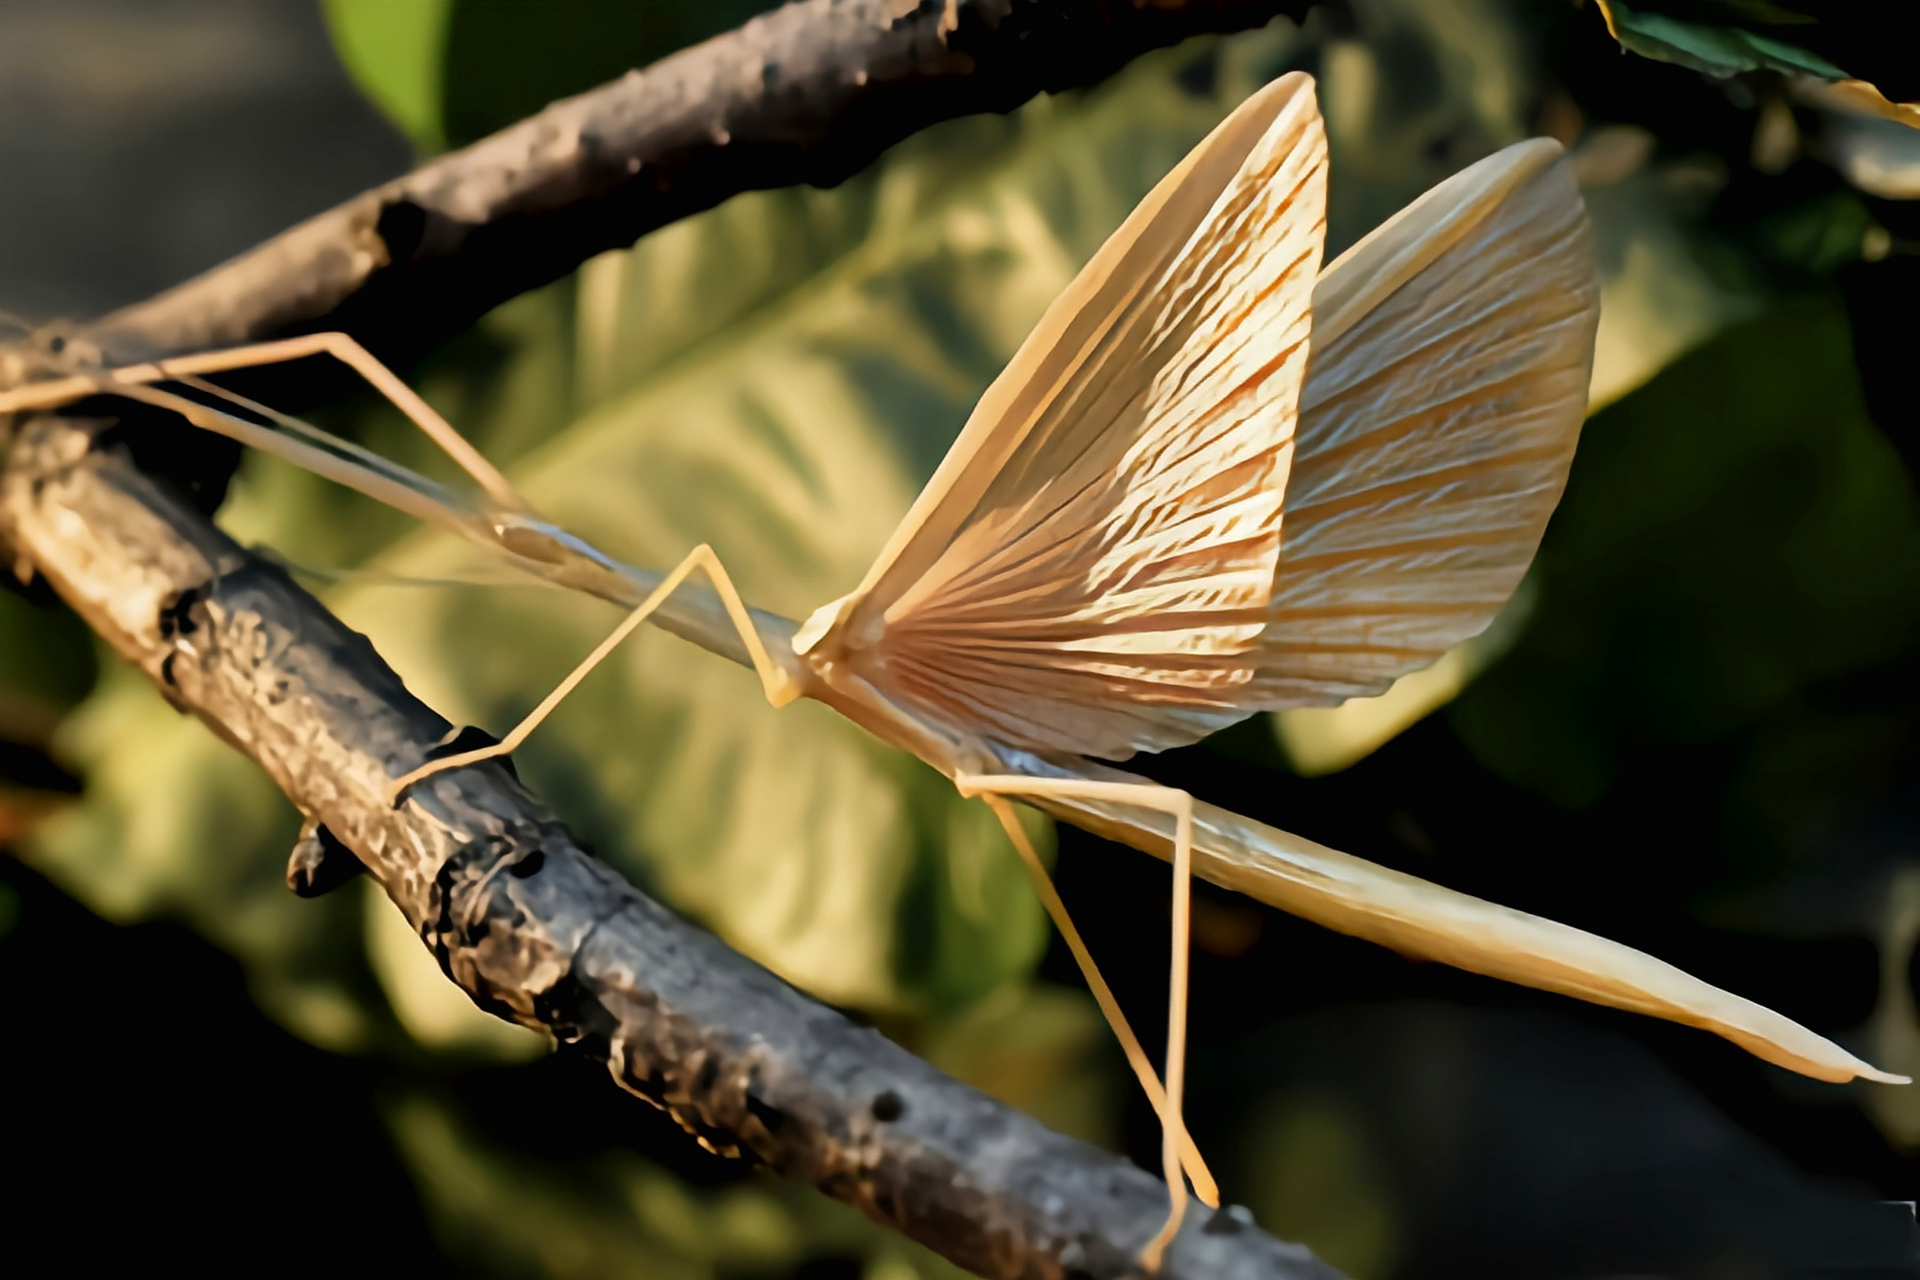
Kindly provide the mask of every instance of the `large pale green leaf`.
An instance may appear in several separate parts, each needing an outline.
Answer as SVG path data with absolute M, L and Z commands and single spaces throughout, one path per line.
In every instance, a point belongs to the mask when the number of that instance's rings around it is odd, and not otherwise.
M 963 120 L 917 138 L 841 189 L 750 194 L 592 263 L 574 280 L 507 305 L 412 375 L 425 394 L 506 467 L 546 513 L 633 563 L 665 568 L 700 541 L 713 543 L 753 601 L 798 617 L 856 582 L 984 388 L 1052 297 L 1146 189 L 1243 96 L 1299 55 L 1297 34 L 1281 29 L 1149 58 L 1093 93 L 1038 101 L 1012 117 Z M 521 752 L 521 770 L 621 869 L 799 983 L 836 1002 L 898 1012 L 962 1008 L 1029 972 L 1047 933 L 1028 886 L 983 806 L 958 800 L 944 781 L 815 705 L 771 711 L 749 674 L 670 638 L 646 633 L 613 659 Z M 1346 241 L 1447 172 L 1519 134 L 1533 87 L 1503 10 L 1482 0 L 1456 0 L 1442 16 L 1407 0 L 1371 0 L 1358 35 L 1327 50 L 1321 81 L 1334 144 L 1335 239 Z M 111 784 L 58 834 L 62 859 L 122 915 L 194 898 L 190 885 L 245 882 L 275 896 L 291 822 L 234 824 L 216 747 L 168 775 L 167 821 L 138 836 L 151 871 L 118 879 L 124 830 L 159 776 L 133 755 L 140 742 L 184 762 L 193 729 L 149 697 L 142 728 L 121 692 L 103 703 L 128 722 L 86 738 L 78 755 Z M 327 593 L 433 705 L 462 720 L 504 730 L 617 620 L 607 607 L 530 588 L 426 588 L 347 580 Z M 456 579 L 474 569 L 473 553 L 308 478 L 271 465 L 246 468 L 223 516 L 235 534 L 303 561 L 417 578 Z M 423 1042 L 470 1049 L 480 1042 L 452 1007 L 429 1013 L 376 937 L 370 968 Z M 339 420 L 397 459 L 447 475 L 446 464 L 391 412 L 376 408 Z M 216 922 L 212 933 L 249 956 L 255 943 Z M 269 927 L 263 959 L 299 931 Z M 311 920 L 315 909 L 286 900 L 276 910 Z
M 505 306 L 410 376 L 555 518 L 632 562 L 664 569 L 699 541 L 712 542 L 753 601 L 798 616 L 855 584 L 989 381 L 1062 285 L 1147 188 L 1235 103 L 1302 53 L 1298 35 L 1286 28 L 1147 58 L 1103 88 L 929 131 L 840 189 L 750 194 L 592 263 L 576 279 Z M 1046 939 L 1043 916 L 988 814 L 929 772 L 815 705 L 772 712 L 749 674 L 670 638 L 647 633 L 614 658 L 521 752 L 521 769 L 612 862 L 743 949 L 830 1000 L 891 1012 L 961 1009 L 1028 973 Z M 165 909 L 206 917 L 211 936 L 280 973 L 303 930 L 275 922 L 247 932 L 219 886 L 250 885 L 287 920 L 319 918 L 277 887 L 292 820 L 250 772 L 135 686 L 103 694 L 73 752 L 95 777 L 95 799 L 46 839 L 65 880 L 122 915 Z M 1408 0 L 1370 0 L 1357 33 L 1324 51 L 1321 84 L 1334 147 L 1335 239 L 1345 243 L 1429 183 L 1518 134 L 1534 87 L 1505 12 L 1485 0 L 1454 0 L 1443 15 Z M 347 579 L 327 593 L 431 703 L 459 719 L 504 730 L 617 620 L 607 607 L 530 588 L 423 588 Z M 302 475 L 268 464 L 243 471 L 224 518 L 237 535 L 309 562 L 433 580 L 470 573 L 474 554 Z M 357 949 L 348 987 L 380 984 L 423 1042 L 471 1049 L 482 1042 L 451 1007 L 429 1012 L 377 937 L 371 959 Z M 448 474 L 423 441 L 386 409 L 361 410 L 338 420 L 399 460 Z M 149 802 L 164 820 L 131 830 Z M 357 912 L 340 935 L 364 946 Z M 177 767 L 151 768 L 144 752 L 163 752 Z

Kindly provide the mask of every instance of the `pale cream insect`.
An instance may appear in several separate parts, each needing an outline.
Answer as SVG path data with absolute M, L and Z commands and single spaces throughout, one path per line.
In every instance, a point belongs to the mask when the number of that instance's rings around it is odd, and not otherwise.
M 0 411 L 51 406 L 103 388 L 153 402 L 477 539 L 541 576 L 637 607 L 593 654 L 496 747 L 435 760 L 394 781 L 391 798 L 434 773 L 511 752 L 604 656 L 647 619 L 756 669 L 774 705 L 812 696 L 925 761 L 995 808 L 1164 1123 L 1170 1216 L 1142 1251 L 1155 1267 L 1185 1210 L 1183 1166 L 1207 1204 L 1219 1195 L 1181 1120 L 1189 872 L 1340 930 L 1477 972 L 1713 1030 L 1768 1060 L 1818 1078 L 1898 1081 L 1791 1021 L 1624 946 L 1363 862 L 1098 763 L 1187 743 L 1261 709 L 1332 704 L 1377 692 L 1485 628 L 1524 574 L 1565 481 L 1585 407 L 1599 301 L 1586 214 L 1558 146 L 1542 139 L 1510 147 L 1439 185 L 1320 272 L 1326 158 L 1310 78 L 1295 73 L 1248 99 L 1157 186 L 1058 299 L 992 387 L 862 584 L 800 625 L 747 608 L 705 546 L 661 578 L 629 570 L 532 515 L 504 478 L 392 374 L 343 335 L 327 335 L 39 383 L 0 395 Z M 1004 798 L 1008 796 L 1174 862 L 1175 912 L 1165 1088 L 1124 1020 Z M 475 506 L 346 442 L 221 391 L 306 439 L 297 439 L 144 385 L 216 372 L 326 351 L 359 369 L 476 477 L 489 502 Z M 713 578 L 718 598 L 673 594 L 697 567 Z

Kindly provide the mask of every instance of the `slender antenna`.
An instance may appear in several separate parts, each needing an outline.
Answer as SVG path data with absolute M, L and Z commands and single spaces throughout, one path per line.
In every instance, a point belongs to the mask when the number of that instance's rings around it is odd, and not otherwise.
M 192 424 L 280 458 L 422 520 L 468 533 L 478 514 L 457 495 L 430 480 L 392 464 L 378 470 L 310 443 L 176 394 L 139 384 L 101 384 L 99 391 L 145 403 L 177 413 Z
M 432 485 L 442 494 L 451 493 L 435 483 L 375 452 L 297 417 L 290 415 L 192 374 L 179 374 L 173 379 L 183 385 L 232 403 L 273 422 L 286 431 L 303 437 L 329 451 L 346 457 L 397 482 L 418 488 L 421 484 Z

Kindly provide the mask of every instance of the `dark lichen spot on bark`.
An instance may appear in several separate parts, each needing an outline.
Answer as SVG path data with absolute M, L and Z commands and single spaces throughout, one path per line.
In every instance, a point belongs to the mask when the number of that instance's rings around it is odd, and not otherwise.
M 888 1088 L 875 1096 L 871 1104 L 871 1111 L 875 1119 L 883 1123 L 891 1123 L 903 1117 L 906 1108 L 904 1100 L 894 1091 Z
M 745 1101 L 748 1112 L 756 1119 L 770 1136 L 777 1135 L 786 1124 L 787 1116 L 784 1111 L 760 1098 L 750 1087 L 745 1096 Z
M 429 216 L 426 210 L 411 200 L 399 199 L 383 205 L 376 222 L 376 232 L 386 246 L 389 262 L 395 264 L 407 262 L 413 258 L 424 240 Z
M 196 586 L 175 592 L 163 599 L 158 612 L 157 626 L 161 640 L 169 642 L 192 635 L 200 627 L 199 619 L 194 616 L 195 609 L 204 597 L 204 587 Z
M 546 1026 L 557 1042 L 603 1066 L 610 1056 L 610 1044 L 606 1028 L 614 1022 L 605 1007 L 586 990 L 574 969 L 570 968 L 568 972 L 543 991 L 531 993 L 534 1018 Z M 578 965 L 579 955 L 577 950 L 572 959 Z
M 506 870 L 515 878 L 524 880 L 538 873 L 545 864 L 545 855 L 543 850 L 536 847 L 520 858 L 509 864 Z

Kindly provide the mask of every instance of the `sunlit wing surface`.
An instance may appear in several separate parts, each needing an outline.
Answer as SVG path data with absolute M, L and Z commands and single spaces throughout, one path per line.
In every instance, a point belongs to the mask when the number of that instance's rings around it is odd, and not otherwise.
M 913 714 L 1011 745 L 1116 758 L 1189 740 L 1238 715 L 1253 668 L 1245 656 L 1265 625 L 1299 393 L 1307 365 L 1310 294 L 1319 269 L 1324 225 L 1325 141 L 1309 78 L 1295 73 L 1250 98 L 1160 183 L 1058 299 L 987 394 L 865 582 L 853 594 L 817 612 L 796 637 L 796 649 L 851 667 Z
M 1511 595 L 1529 565 L 1564 486 L 1585 412 L 1599 305 L 1596 265 L 1585 208 L 1558 144 L 1540 138 L 1507 148 L 1436 186 L 1329 266 L 1315 288 L 1312 367 L 1302 400 L 1280 557 L 1251 700 L 1263 707 L 1325 705 L 1374 694 L 1484 629 Z

